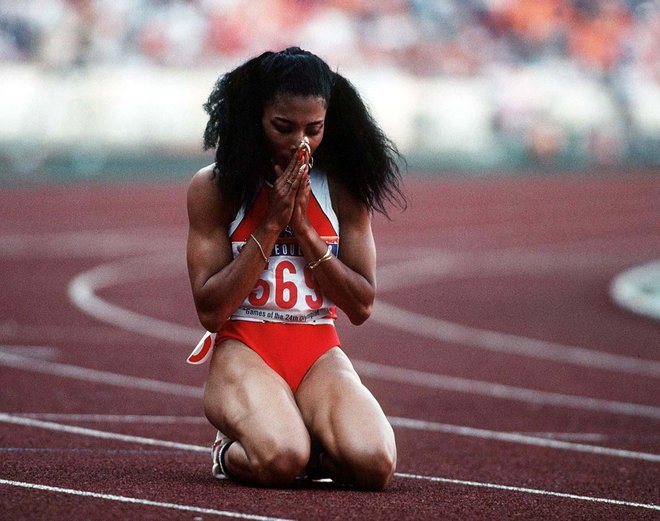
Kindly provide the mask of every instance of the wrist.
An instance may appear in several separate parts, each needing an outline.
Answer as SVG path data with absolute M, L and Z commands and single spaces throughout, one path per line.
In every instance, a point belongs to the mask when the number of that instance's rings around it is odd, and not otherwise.
M 316 260 L 310 262 L 305 266 L 311 270 L 313 270 L 321 264 L 330 260 L 333 258 L 331 245 L 328 245 L 325 253 L 320 257 Z
M 299 241 L 303 243 L 308 242 L 313 239 L 315 231 L 314 227 L 306 219 L 299 223 L 295 224 L 291 223 L 291 227 L 296 236 Z
M 270 237 L 274 236 L 277 237 L 286 226 L 281 224 L 274 220 L 269 219 L 265 219 L 257 228 L 263 233 L 265 237 Z

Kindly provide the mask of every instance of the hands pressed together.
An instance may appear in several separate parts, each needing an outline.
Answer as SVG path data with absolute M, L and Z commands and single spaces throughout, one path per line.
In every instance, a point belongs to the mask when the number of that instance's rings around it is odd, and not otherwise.
M 302 142 L 297 151 L 292 157 L 285 171 L 278 165 L 274 166 L 276 178 L 270 195 L 268 218 L 273 220 L 281 229 L 289 225 L 295 233 L 300 231 L 308 223 L 306 215 L 311 187 L 309 172 L 310 150 L 306 142 Z

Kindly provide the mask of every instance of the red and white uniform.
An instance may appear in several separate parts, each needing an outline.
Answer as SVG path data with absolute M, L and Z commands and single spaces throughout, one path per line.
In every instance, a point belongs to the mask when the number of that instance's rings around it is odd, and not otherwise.
M 287 227 L 281 234 L 269 256 L 269 260 L 253 290 L 230 319 L 263 322 L 278 322 L 302 324 L 332 324 L 337 315 L 334 304 L 317 288 L 299 244 L 292 231 Z M 338 255 L 339 239 L 339 229 L 337 217 L 332 208 L 328 186 L 327 177 L 322 173 L 315 171 L 310 173 L 311 193 L 307 210 L 308 219 L 320 236 L 331 248 L 334 255 Z M 265 183 L 247 211 L 241 208 L 230 226 L 229 233 L 234 258 L 236 258 L 254 230 L 263 219 L 267 211 L 270 186 Z
M 229 320 L 261 323 L 333 326 L 337 315 L 334 303 L 317 288 L 297 240 L 288 226 L 280 235 L 254 288 Z M 339 225 L 337 217 L 332 207 L 327 177 L 319 171 L 310 172 L 311 190 L 307 211 L 308 219 L 319 235 L 331 248 L 332 253 L 337 257 L 339 245 Z M 229 229 L 233 258 L 237 257 L 253 232 L 266 215 L 271 186 L 265 182 L 252 204 L 240 208 Z M 202 364 L 210 354 L 216 335 L 206 333 L 188 359 L 188 363 Z M 317 347 L 318 353 L 310 353 L 313 362 L 321 351 L 339 343 L 333 328 L 330 336 L 327 331 L 322 334 L 324 341 Z M 256 341 L 250 346 L 264 356 L 265 348 L 256 345 Z M 299 373 L 303 374 L 306 369 L 302 368 Z

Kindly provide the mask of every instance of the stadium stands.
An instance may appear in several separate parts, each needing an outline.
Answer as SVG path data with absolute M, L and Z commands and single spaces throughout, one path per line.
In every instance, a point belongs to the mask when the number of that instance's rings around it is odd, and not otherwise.
M 15 124 L 0 131 L 0 161 L 16 166 L 27 149 L 47 142 L 70 148 L 87 138 L 91 147 L 140 145 L 176 151 L 197 150 L 203 116 L 199 108 L 216 75 L 251 55 L 296 44 L 316 52 L 359 84 L 377 116 L 401 148 L 420 167 L 508 168 L 528 164 L 564 167 L 574 165 L 659 164 L 660 133 L 660 1 L 628 0 L 363 0 L 264 0 L 249 2 L 230 0 L 4 0 L 0 5 L 0 78 L 8 93 L 0 103 L 0 117 Z M 60 102 L 57 111 L 42 101 L 47 95 Z

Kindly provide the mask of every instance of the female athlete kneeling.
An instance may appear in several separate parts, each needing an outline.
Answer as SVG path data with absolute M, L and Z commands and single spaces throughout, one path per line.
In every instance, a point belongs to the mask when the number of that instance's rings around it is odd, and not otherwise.
M 374 122 L 353 86 L 318 57 L 297 47 L 278 52 L 266 52 L 220 77 L 204 107 L 210 117 L 204 134 L 205 146 L 216 150 L 216 162 L 196 173 L 188 189 L 189 230 L 187 260 L 193 295 L 200 322 L 213 335 L 205 339 L 213 347 L 204 397 L 205 414 L 219 432 L 212 451 L 214 476 L 256 485 L 285 486 L 300 477 L 328 477 L 339 483 L 372 490 L 384 489 L 395 471 L 396 453 L 394 434 L 378 402 L 361 382 L 341 347 L 334 325 L 337 305 L 356 326 L 369 318 L 375 294 L 376 253 L 371 225 L 373 211 L 386 213 L 385 204 L 392 201 L 404 207 L 396 149 Z M 189 361 L 200 360 L 195 352 Z

